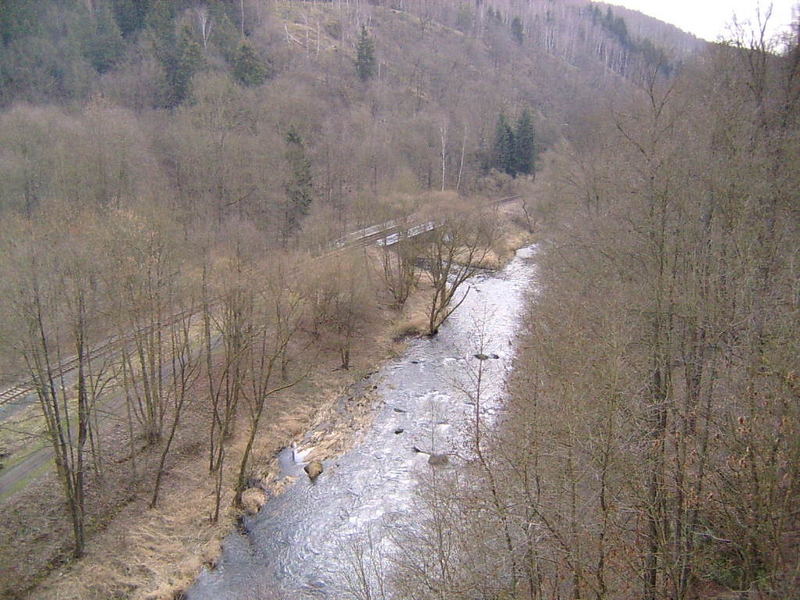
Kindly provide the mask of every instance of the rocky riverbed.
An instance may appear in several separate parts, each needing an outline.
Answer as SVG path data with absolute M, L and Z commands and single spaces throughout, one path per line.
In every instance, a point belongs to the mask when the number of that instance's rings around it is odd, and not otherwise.
M 189 600 L 238 600 L 267 597 L 316 598 L 346 598 L 350 552 L 369 535 L 374 543 L 391 552 L 388 529 L 411 511 L 416 481 L 431 469 L 458 469 L 462 457 L 469 453 L 468 428 L 475 411 L 468 392 L 479 363 L 482 367 L 482 409 L 485 420 L 502 410 L 503 389 L 515 355 L 513 343 L 525 305 L 525 293 L 532 283 L 534 247 L 519 250 L 516 257 L 500 272 L 483 274 L 472 280 L 466 300 L 435 337 L 414 340 L 402 356 L 362 382 L 372 397 L 369 423 L 349 452 L 321 461 L 322 471 L 312 479 L 303 472 L 324 440 L 329 423 L 320 423 L 295 446 L 284 451 L 278 460 L 285 481 L 284 492 L 269 499 L 257 514 L 243 517 L 241 530 L 225 539 L 222 556 L 215 569 L 204 572 L 188 593 Z M 359 402 L 358 396 L 342 397 L 339 408 L 346 413 L 349 402 Z

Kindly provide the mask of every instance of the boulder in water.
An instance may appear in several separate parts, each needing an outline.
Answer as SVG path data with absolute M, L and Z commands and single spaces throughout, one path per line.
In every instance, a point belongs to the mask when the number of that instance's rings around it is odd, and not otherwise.
M 247 514 L 252 515 L 257 514 L 266 502 L 267 496 L 263 489 L 255 487 L 251 487 L 244 491 L 242 494 L 241 500 L 242 506 Z
M 428 460 L 429 465 L 434 466 L 443 466 L 449 464 L 449 458 L 447 454 L 435 454 L 431 453 Z
M 449 456 L 446 454 L 439 454 L 426 451 L 422 450 L 416 446 L 411 446 L 414 453 L 429 454 L 428 460 L 428 464 L 432 466 L 443 466 L 449 464 Z
M 319 461 L 311 461 L 303 468 L 312 482 L 323 472 L 323 464 Z

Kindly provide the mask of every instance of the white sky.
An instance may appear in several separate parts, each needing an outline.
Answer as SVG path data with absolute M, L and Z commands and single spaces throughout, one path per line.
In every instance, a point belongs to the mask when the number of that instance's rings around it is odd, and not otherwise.
M 604 0 L 609 3 L 624 6 L 673 24 L 686 31 L 710 41 L 717 41 L 720 36 L 726 37 L 734 14 L 740 23 L 749 20 L 753 23 L 757 22 L 756 14 L 759 7 L 763 15 L 772 3 L 773 7 L 768 29 L 771 34 L 787 29 L 792 20 L 793 8 L 800 0 Z

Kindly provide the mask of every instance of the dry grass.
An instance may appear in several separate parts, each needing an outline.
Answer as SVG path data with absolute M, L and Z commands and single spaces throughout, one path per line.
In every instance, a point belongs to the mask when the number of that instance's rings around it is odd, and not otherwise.
M 91 525 L 85 558 L 69 563 L 70 532 L 57 483 L 51 474 L 45 475 L 3 505 L 4 518 L 0 524 L 0 597 L 63 600 L 123 598 L 138 600 L 169 600 L 192 583 L 203 567 L 213 566 L 219 555 L 221 539 L 232 529 L 239 515 L 230 507 L 236 467 L 244 441 L 244 425 L 230 446 L 224 483 L 226 511 L 217 525 L 208 521 L 214 505 L 213 480 L 208 474 L 205 444 L 196 441 L 205 439 L 208 407 L 199 402 L 194 405 L 193 418 L 180 433 L 157 509 L 147 509 L 149 485 L 156 452 L 144 452 L 137 458 L 142 484 L 135 486 L 128 477 L 129 463 L 120 460 L 126 445 L 119 442 L 118 457 L 111 452 L 104 492 L 91 498 L 90 511 L 105 516 Z M 309 459 L 327 459 L 339 455 L 353 445 L 372 417 L 372 384 L 365 384 L 364 377 L 378 368 L 383 361 L 402 352 L 403 346 L 396 338 L 426 331 L 425 307 L 429 291 L 424 279 L 420 287 L 411 297 L 401 314 L 384 303 L 356 343 L 350 371 L 338 370 L 339 358 L 335 346 L 318 345 L 314 371 L 303 383 L 273 402 L 257 441 L 251 463 L 268 495 L 279 495 L 292 480 L 278 477 L 276 454 L 282 448 L 310 432 L 302 446 L 313 446 Z M 39 584 L 26 597 L 23 591 L 39 580 Z
M 396 318 L 391 327 L 391 334 L 392 339 L 399 341 L 405 338 L 423 335 L 427 333 L 428 319 L 424 301 L 428 300 L 426 295 L 418 293 L 407 301 L 406 310 Z
M 222 503 L 228 509 L 217 525 L 208 521 L 214 505 L 213 479 L 208 474 L 204 446 L 195 442 L 207 434 L 202 415 L 182 432 L 173 464 L 163 488 L 159 507 L 147 509 L 147 486 L 128 491 L 138 496 L 131 502 L 118 501 L 110 511 L 118 510 L 106 527 L 90 536 L 87 556 L 52 572 L 29 594 L 28 598 L 70 600 L 129 598 L 136 600 L 168 600 L 192 583 L 203 567 L 213 565 L 220 551 L 220 540 L 232 529 L 239 514 L 231 508 L 232 493 L 228 491 Z M 316 369 L 307 380 L 274 402 L 253 450 L 252 467 L 270 496 L 279 494 L 292 480 L 278 477 L 276 452 L 313 429 L 314 433 L 307 443 L 314 446 L 310 458 L 327 459 L 348 450 L 371 416 L 371 390 L 347 401 L 344 413 L 339 409 L 339 400 L 353 382 L 360 380 L 398 350 L 390 339 L 392 311 L 384 311 L 371 330 L 359 341 L 350 371 L 337 370 L 339 357 L 334 348 L 324 348 L 315 357 Z M 60 514 L 60 494 L 54 478 L 50 476 L 12 499 L 15 506 L 35 506 L 36 511 L 23 511 L 18 519 L 3 519 L 4 526 L 31 520 L 39 522 L 38 528 L 54 535 L 30 536 L 30 556 L 50 556 L 49 561 L 19 565 L 19 554 L 10 552 L 11 544 L 5 544 L 0 556 L 3 574 L 25 569 L 25 579 L 2 580 L 4 598 L 22 597 L 20 591 L 35 582 L 38 574 L 50 564 L 66 563 L 70 537 L 65 520 Z M 229 449 L 224 490 L 232 490 L 244 439 L 244 424 Z M 142 455 L 138 460 L 145 464 L 149 457 Z M 15 538 L 9 526 L 4 533 Z M 117 465 L 117 471 L 127 470 L 127 466 Z M 124 473 L 118 472 L 117 477 L 124 480 Z M 52 509 L 41 512 L 43 505 Z
M 535 235 L 519 226 L 512 225 L 508 225 L 506 231 L 495 246 L 492 252 L 497 257 L 499 266 L 495 268 L 501 267 L 513 258 L 516 250 L 534 243 L 535 239 Z

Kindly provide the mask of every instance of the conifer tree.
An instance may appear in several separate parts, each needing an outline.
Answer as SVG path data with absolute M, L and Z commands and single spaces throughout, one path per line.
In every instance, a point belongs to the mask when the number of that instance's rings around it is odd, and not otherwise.
M 123 36 L 128 37 L 140 30 L 145 24 L 148 12 L 152 3 L 151 0 L 111 0 L 111 6 L 118 26 Z
M 495 138 L 492 156 L 491 166 L 499 171 L 509 174 L 513 176 L 515 173 L 515 152 L 514 133 L 505 114 L 501 113 L 498 118 L 495 134 Z
M 374 76 L 376 61 L 374 53 L 375 48 L 373 39 L 369 35 L 365 25 L 362 25 L 361 31 L 358 42 L 357 47 L 356 69 L 359 77 L 363 82 Z
M 239 45 L 235 54 L 233 64 L 233 75 L 236 81 L 243 85 L 251 87 L 262 85 L 269 75 L 269 66 L 258 54 L 252 43 L 244 38 Z
M 511 32 L 513 37 L 517 43 L 521 45 L 523 43 L 524 37 L 523 25 L 519 16 L 515 16 L 511 23 Z
M 283 236 L 283 241 L 286 245 L 288 236 L 299 227 L 300 219 L 307 214 L 313 198 L 313 185 L 310 160 L 306 157 L 303 141 L 295 126 L 291 126 L 285 138 L 287 148 L 285 154 L 289 169 L 289 176 L 284 185 L 287 198 Z
M 189 26 L 183 26 L 177 48 L 177 57 L 175 65 L 175 70 L 171 75 L 172 92 L 170 102 L 171 106 L 176 106 L 182 103 L 189 95 L 191 79 L 196 72 L 203 66 L 204 60 L 202 48 L 195 38 Z
M 147 38 L 151 46 L 154 55 L 158 61 L 164 74 L 164 89 L 162 93 L 164 104 L 171 107 L 174 95 L 172 84 L 177 67 L 178 41 L 175 30 L 175 21 L 174 6 L 162 0 L 154 4 L 152 10 L 148 13 L 147 22 Z
M 36 6 L 30 2 L 3 2 L 0 6 L 0 42 L 5 46 L 10 45 L 13 40 L 19 39 L 39 33 L 42 27 L 41 19 L 37 17 L 37 13 Z
M 520 115 L 516 124 L 516 129 L 514 133 L 514 169 L 515 173 L 530 175 L 534 170 L 535 149 L 535 136 L 530 112 L 526 107 Z
M 122 35 L 109 7 L 103 3 L 98 3 L 95 7 L 93 29 L 88 38 L 84 50 L 84 54 L 99 73 L 103 73 L 111 69 L 122 56 L 124 49 Z

